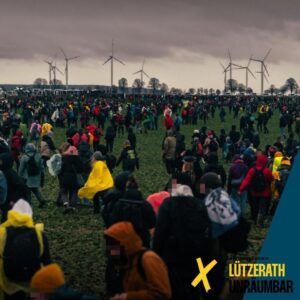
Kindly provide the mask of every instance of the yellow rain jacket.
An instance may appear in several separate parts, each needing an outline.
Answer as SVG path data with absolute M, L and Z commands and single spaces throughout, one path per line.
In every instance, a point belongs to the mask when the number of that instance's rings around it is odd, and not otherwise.
M 8 217 L 7 221 L 0 225 L 0 300 L 4 299 L 3 291 L 4 292 L 9 295 L 22 291 L 26 293 L 30 293 L 30 282 L 21 283 L 17 283 L 9 281 L 6 277 L 4 272 L 3 261 L 3 255 L 5 247 L 6 241 L 6 228 L 11 227 L 22 227 L 35 228 L 37 235 L 40 247 L 40 255 L 42 255 L 44 251 L 43 238 L 42 233 L 44 229 L 44 224 L 38 224 L 34 225 L 32 217 L 26 214 L 23 214 L 13 210 L 8 211 Z
M 44 123 L 42 126 L 41 132 L 41 136 L 44 136 L 45 135 L 52 130 L 53 126 L 52 125 L 48 123 Z
M 92 170 L 85 185 L 78 191 L 78 196 L 81 198 L 85 198 L 91 200 L 92 200 L 96 193 L 102 191 L 106 190 L 113 187 L 114 185 L 113 179 L 111 174 L 106 164 L 106 162 L 102 161 L 99 161 L 95 162 Z
M 274 159 L 272 169 L 272 173 L 274 174 L 277 170 L 277 169 L 281 163 L 283 156 L 281 152 L 277 151 L 274 156 Z

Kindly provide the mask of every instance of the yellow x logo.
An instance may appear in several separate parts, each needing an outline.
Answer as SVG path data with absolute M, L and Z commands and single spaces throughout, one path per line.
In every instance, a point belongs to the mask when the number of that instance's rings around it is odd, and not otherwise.
M 199 274 L 196 277 L 191 283 L 193 287 L 196 287 L 202 280 L 205 289 L 207 293 L 210 289 L 211 289 L 208 281 L 207 276 L 208 272 L 217 264 L 217 261 L 215 260 L 212 261 L 204 268 L 201 258 L 199 258 L 196 260 L 198 265 L 199 270 Z

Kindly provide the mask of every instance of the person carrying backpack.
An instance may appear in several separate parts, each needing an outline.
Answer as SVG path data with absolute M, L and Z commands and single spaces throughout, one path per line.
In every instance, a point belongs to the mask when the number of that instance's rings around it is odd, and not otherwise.
M 159 210 L 153 241 L 153 249 L 164 261 L 168 267 L 170 279 L 172 287 L 172 299 L 181 299 L 198 300 L 201 292 L 199 287 L 195 288 L 190 284 L 199 272 L 197 266 L 196 259 L 201 257 L 204 263 L 210 261 L 211 246 L 210 227 L 210 223 L 204 203 L 194 197 L 191 187 L 191 180 L 189 174 L 175 173 L 172 179 L 172 186 L 170 190 L 171 196 L 164 200 Z
M 44 167 L 42 159 L 40 154 L 36 150 L 35 144 L 30 143 L 25 146 L 24 153 L 20 161 L 19 174 L 25 182 L 27 187 L 27 196 L 26 198 L 29 203 L 31 203 L 31 192 L 34 194 L 39 202 L 39 207 L 42 208 L 46 203 L 41 194 L 39 189 L 43 184 L 44 171 Z
M 283 157 L 281 161 L 281 164 L 277 167 L 277 171 L 273 172 L 273 174 L 274 180 L 272 184 L 273 192 L 273 202 L 270 211 L 270 213 L 273 217 L 274 215 L 277 207 L 281 196 L 283 192 L 289 176 L 291 168 L 291 163 L 289 159 L 285 157 Z
M 117 166 L 122 162 L 122 168 L 124 172 L 126 171 L 131 172 L 131 173 L 135 171 L 135 169 L 139 170 L 139 162 L 136 151 L 132 148 L 130 142 L 127 140 L 126 140 L 123 145 L 123 149 L 116 163 L 116 167 Z
M 271 192 L 271 184 L 273 180 L 273 176 L 271 170 L 267 168 L 268 158 L 264 155 L 261 154 L 257 156 L 255 166 L 249 169 L 246 176 L 240 186 L 238 193 L 242 193 L 248 188 L 251 195 L 251 199 L 250 203 L 252 219 L 255 221 L 258 226 L 263 226 L 264 220 L 268 210 L 270 204 Z
M 16 130 L 13 136 L 12 135 L 11 144 L 11 152 L 13 156 L 15 163 L 16 161 L 17 171 L 18 169 L 20 164 L 19 157 L 22 150 L 22 138 L 23 134 L 20 130 Z
M 110 261 L 114 262 L 116 273 L 121 273 L 120 286 L 120 290 L 110 299 L 115 300 L 138 299 L 149 299 L 166 300 L 171 299 L 171 290 L 167 267 L 161 258 L 154 252 L 143 247 L 141 239 L 135 231 L 134 228 L 130 222 L 118 222 L 104 231 L 106 242 L 106 251 Z
M 43 231 L 43 224 L 34 224 L 32 216 L 32 210 L 30 205 L 25 201 L 21 199 L 14 204 L 13 209 L 9 211 L 7 221 L 0 225 L 0 299 L 28 299 L 30 291 L 30 282 L 32 277 L 43 265 L 47 265 L 51 263 L 48 241 Z

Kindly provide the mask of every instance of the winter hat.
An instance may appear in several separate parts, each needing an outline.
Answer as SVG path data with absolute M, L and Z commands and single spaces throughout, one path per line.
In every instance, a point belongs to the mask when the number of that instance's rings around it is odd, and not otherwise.
M 183 155 L 182 161 L 187 162 L 194 162 L 196 159 L 191 150 L 186 150 Z
M 199 130 L 196 129 L 192 132 L 195 134 L 199 134 Z
M 52 294 L 60 287 L 65 284 L 65 280 L 64 275 L 62 270 L 58 264 L 51 264 L 42 268 L 38 271 L 37 271 L 33 277 L 32 277 L 30 286 L 32 290 L 36 291 L 36 292 L 48 294 Z

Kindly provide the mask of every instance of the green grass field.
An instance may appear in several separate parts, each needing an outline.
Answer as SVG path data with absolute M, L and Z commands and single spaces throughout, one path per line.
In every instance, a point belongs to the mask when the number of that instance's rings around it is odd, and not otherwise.
M 56 178 L 50 176 L 47 171 L 45 185 L 42 192 L 47 202 L 47 206 L 43 209 L 37 209 L 37 201 L 33 200 L 34 210 L 34 218 L 36 222 L 43 222 L 45 225 L 45 231 L 48 237 L 53 261 L 59 263 L 62 267 L 66 275 L 66 279 L 71 287 L 100 296 L 105 295 L 105 284 L 104 279 L 105 261 L 103 235 L 103 224 L 100 217 L 94 215 L 91 208 L 80 208 L 73 214 L 63 215 L 62 209 L 55 206 L 55 202 L 58 191 L 58 183 Z M 137 139 L 137 149 L 140 160 L 140 170 L 135 173 L 145 198 L 152 193 L 161 190 L 165 185 L 168 179 L 161 157 L 161 144 L 164 133 L 164 129 L 162 125 L 162 118 L 159 122 L 160 127 L 158 131 L 149 131 L 148 134 L 138 134 Z M 252 257 L 257 256 L 265 237 L 268 228 L 264 229 L 253 228 L 250 237 L 251 244 L 247 251 L 242 256 Z M 268 125 L 270 133 L 265 135 L 261 133 L 261 148 L 268 143 L 274 143 L 278 133 L 278 114 L 274 114 Z M 221 124 L 217 116 L 214 120 L 209 119 L 207 127 L 213 129 L 219 134 L 221 128 L 225 128 L 227 133 L 233 124 L 239 125 L 238 120 L 233 121 L 227 112 L 226 122 Z M 199 129 L 204 123 L 200 121 L 197 126 L 188 125 L 182 127 L 182 132 L 186 137 L 186 145 L 189 146 L 193 129 Z M 55 135 L 54 140 L 57 147 L 65 140 L 65 129 L 54 129 Z M 122 148 L 122 144 L 126 137 L 124 136 L 116 139 L 114 150 L 114 154 L 118 155 Z M 121 171 L 118 167 L 114 172 L 115 176 Z

